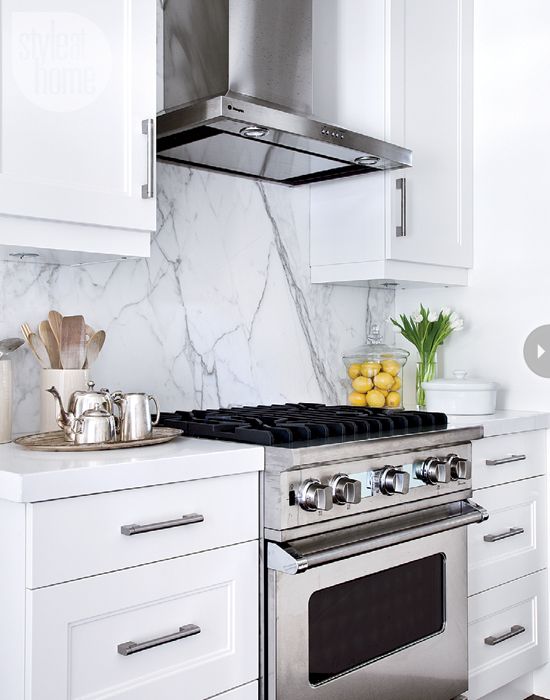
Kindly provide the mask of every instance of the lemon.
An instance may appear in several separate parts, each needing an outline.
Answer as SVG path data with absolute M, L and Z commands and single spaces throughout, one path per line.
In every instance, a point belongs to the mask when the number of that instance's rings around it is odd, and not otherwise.
M 373 387 L 373 383 L 371 379 L 363 376 L 357 376 L 352 382 L 352 388 L 357 392 L 364 394 L 371 390 Z
M 396 392 L 394 391 L 398 391 L 401 387 L 401 379 L 397 376 L 395 376 L 394 381 L 391 387 L 391 391 Z
M 385 403 L 385 398 L 383 394 L 379 390 L 373 389 L 366 394 L 366 405 L 373 408 L 380 408 L 384 407 Z
M 396 376 L 399 372 L 401 367 L 399 363 L 395 360 L 391 359 L 388 359 L 381 362 L 383 372 Z
M 369 361 L 362 364 L 360 369 L 361 373 L 364 377 L 372 378 L 380 372 L 381 368 L 380 363 L 376 362 Z
M 384 397 L 388 397 L 387 396 L 389 392 L 388 390 L 378 389 L 376 390 L 379 391 L 380 391 L 381 395 L 382 393 Z
M 353 391 L 355 392 L 350 393 L 348 397 L 348 401 L 350 405 L 355 406 L 366 406 L 366 395 L 362 393 L 357 392 Z
M 392 408 L 398 407 L 401 402 L 401 398 L 399 393 L 392 391 L 387 395 L 386 400 L 386 406 Z
M 352 380 L 358 377 L 361 373 L 361 365 L 356 363 L 350 365 L 347 371 L 348 371 L 348 375 Z
M 390 390 L 394 382 L 394 377 L 390 374 L 385 372 L 381 372 L 375 376 L 373 380 L 376 387 L 380 389 L 386 390 Z

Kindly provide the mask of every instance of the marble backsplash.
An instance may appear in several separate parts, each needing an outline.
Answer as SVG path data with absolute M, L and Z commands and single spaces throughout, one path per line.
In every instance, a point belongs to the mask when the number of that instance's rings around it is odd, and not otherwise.
M 384 320 L 393 311 L 394 295 L 391 291 L 309 284 L 309 188 L 292 189 L 174 166 L 160 165 L 158 177 L 159 216 L 150 259 L 107 263 L 72 268 L 24 263 L 0 263 L 1 300 L 0 338 L 18 334 L 22 320 L 34 326 L 54 307 L 66 315 L 82 312 L 93 327 L 107 330 L 107 343 L 91 375 L 101 385 L 128 390 L 142 390 L 158 395 L 163 409 L 226 406 L 232 404 L 296 401 L 339 402 L 345 399 L 342 351 L 364 341 L 369 323 Z M 15 431 L 21 432 L 38 428 L 39 369 L 27 348 L 21 348 L 14 357 L 15 391 Z

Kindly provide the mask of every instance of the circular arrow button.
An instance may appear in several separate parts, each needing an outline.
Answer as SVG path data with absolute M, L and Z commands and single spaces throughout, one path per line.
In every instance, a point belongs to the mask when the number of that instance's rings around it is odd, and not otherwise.
M 523 352 L 525 361 L 530 370 L 537 375 L 544 378 L 550 378 L 550 325 L 543 325 L 533 330 L 528 336 L 524 344 Z

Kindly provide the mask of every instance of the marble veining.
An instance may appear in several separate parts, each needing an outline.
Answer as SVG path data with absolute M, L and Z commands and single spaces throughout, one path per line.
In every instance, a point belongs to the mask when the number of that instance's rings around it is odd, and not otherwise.
M 344 369 L 341 358 L 343 351 L 364 341 L 369 323 L 383 320 L 393 311 L 394 295 L 391 291 L 309 284 L 309 188 L 292 189 L 178 166 L 158 165 L 158 229 L 153 238 L 151 258 L 70 268 L 26 263 L 0 263 L 1 299 L 0 336 L 18 335 L 22 320 L 34 326 L 53 307 L 65 314 L 83 313 L 92 326 L 107 330 L 107 343 L 91 374 L 98 384 L 116 388 L 143 390 L 158 395 L 163 409 L 206 407 L 291 401 L 339 402 L 345 399 Z M 23 347 L 14 358 L 15 394 L 15 431 L 22 432 L 38 428 L 39 370 L 29 351 Z

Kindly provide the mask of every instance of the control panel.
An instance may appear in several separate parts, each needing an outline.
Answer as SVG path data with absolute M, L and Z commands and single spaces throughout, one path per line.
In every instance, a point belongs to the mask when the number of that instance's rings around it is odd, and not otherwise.
M 384 496 L 388 497 L 405 496 L 413 489 L 421 487 L 438 487 L 451 484 L 455 482 L 469 480 L 471 476 L 471 461 L 454 453 L 450 453 L 443 457 L 429 456 L 415 459 L 403 464 L 387 464 L 381 467 L 350 475 L 346 473 L 337 473 L 326 478 L 310 478 L 303 481 L 297 488 L 293 489 L 289 501 L 307 511 L 327 512 L 335 507 L 351 506 L 361 504 L 364 499 L 375 496 Z

